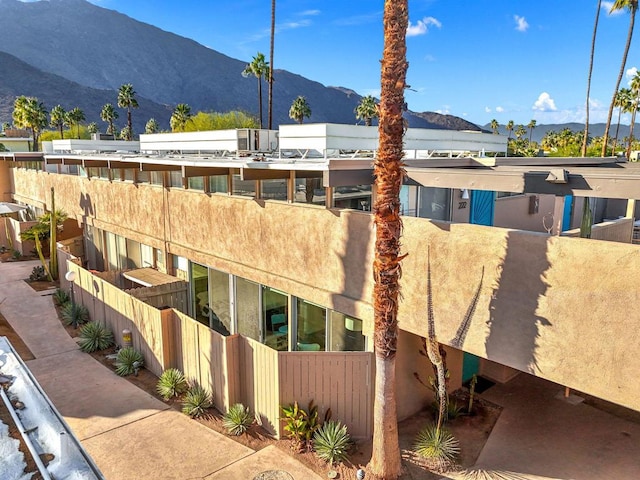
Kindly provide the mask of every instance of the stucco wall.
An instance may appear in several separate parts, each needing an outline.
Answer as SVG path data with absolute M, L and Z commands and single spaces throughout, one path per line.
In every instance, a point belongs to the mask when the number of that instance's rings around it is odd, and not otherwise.
M 637 246 L 575 238 L 551 237 L 545 234 L 463 224 L 436 223 L 416 218 L 405 218 L 402 245 L 409 256 L 403 261 L 402 296 L 399 314 L 400 328 L 418 335 L 425 335 L 427 259 L 430 251 L 435 315 L 439 341 L 451 345 L 482 279 L 477 306 L 462 346 L 465 351 L 556 382 L 640 410 L 640 388 L 634 378 L 640 369 L 638 325 L 640 321 L 640 251 Z M 174 190 L 16 170 L 16 189 L 22 199 L 49 191 L 50 184 L 56 184 L 56 203 L 70 214 L 85 215 L 97 226 L 163 249 L 165 231 L 168 251 L 327 306 L 365 320 L 365 332 L 371 332 L 371 315 L 373 233 L 371 217 L 364 212 L 327 210 L 323 208 Z

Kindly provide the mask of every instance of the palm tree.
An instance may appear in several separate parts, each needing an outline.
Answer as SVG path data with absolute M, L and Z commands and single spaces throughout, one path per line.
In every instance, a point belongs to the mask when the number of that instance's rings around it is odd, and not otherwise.
M 536 127 L 537 123 L 535 119 L 532 119 L 527 126 L 527 127 L 529 130 L 529 143 L 531 143 L 532 133 L 534 128 Z
M 498 134 L 499 124 L 497 120 L 496 119 L 492 119 L 490 123 L 490 127 L 492 130 L 494 134 Z
M 301 124 L 302 124 L 305 117 L 309 118 L 311 115 L 311 110 L 309 104 L 304 96 L 298 96 L 293 102 L 290 108 L 289 113 L 289 117 L 294 120 Z
M 526 134 L 526 130 L 524 126 L 525 125 L 519 124 L 516 128 L 514 134 L 515 132 L 515 135 L 518 140 Z
M 275 21 L 276 0 L 272 0 L 271 7 L 271 24 L 270 47 L 270 65 L 268 81 L 269 81 L 268 102 L 268 129 L 272 129 L 273 96 L 273 76 L 274 54 Z
M 610 105 L 604 135 L 604 140 L 601 155 L 602 157 L 606 156 L 606 152 L 607 148 L 609 131 L 612 118 L 615 100 L 615 97 L 619 89 L 622 78 L 624 74 L 628 53 L 632 38 L 636 13 L 638 6 L 638 0 L 615 0 L 615 1 L 610 11 L 612 12 L 624 9 L 629 10 L 630 18 L 627 39 L 618 76 L 613 95 Z
M 632 93 L 630 89 L 626 88 L 621 88 L 618 92 L 615 99 L 615 107 L 618 108 L 618 114 L 616 130 L 612 151 L 614 155 L 616 150 L 619 134 L 619 130 L 621 118 L 621 113 L 629 113 L 631 110 L 631 103 Z
M 53 107 L 50 113 L 50 121 L 49 125 L 53 128 L 58 129 L 61 139 L 65 139 L 64 138 L 63 128 L 68 125 L 68 120 L 67 113 L 61 105 L 56 105 L 58 106 Z
M 119 115 L 111 103 L 108 103 L 103 106 L 101 111 L 100 116 L 103 121 L 108 123 L 108 128 L 106 133 L 111 135 L 115 135 L 115 128 L 113 122 L 118 119 Z
M 145 132 L 146 134 L 150 134 L 157 133 L 159 130 L 159 126 L 157 122 L 154 118 L 150 118 L 146 124 L 145 127 Z
M 118 97 L 117 99 L 118 107 L 127 109 L 127 140 L 131 140 L 133 137 L 133 131 L 131 117 L 131 108 L 138 108 L 138 103 L 135 97 L 136 93 L 131 83 L 121 85 L 118 92 Z
M 374 344 L 376 369 L 372 455 L 367 474 L 376 479 L 397 479 L 401 472 L 401 460 L 398 437 L 395 375 L 398 326 L 397 314 L 398 310 L 400 266 L 400 238 L 402 227 L 399 196 L 404 174 L 402 158 L 403 148 L 404 120 L 403 116 L 407 66 L 406 51 L 406 32 L 408 25 L 408 0 L 387 0 L 384 4 L 384 43 L 381 76 L 381 95 L 379 109 L 379 149 L 374 164 L 374 172 L 377 195 L 374 207 L 374 221 L 376 228 L 374 270 Z
M 13 115 L 14 124 L 19 128 L 23 128 L 30 129 L 33 139 L 33 151 L 38 151 L 38 147 L 39 137 L 42 129 L 46 127 L 48 123 L 47 119 L 48 113 L 43 103 L 34 97 L 29 97 L 21 96 L 15 99 Z
M 364 120 L 366 126 L 371 126 L 372 119 L 378 117 L 378 110 L 376 102 L 373 96 L 369 95 L 363 97 L 358 105 L 354 111 L 356 115 L 356 119 L 360 120 Z
M 81 122 L 85 120 L 85 115 L 83 111 L 79 107 L 75 107 L 70 111 L 68 113 L 68 121 L 70 126 L 75 125 L 77 128 L 77 138 L 80 139 L 80 126 Z
M 631 97 L 631 117 L 629 137 L 629 142 L 627 148 L 626 155 L 627 159 L 630 159 L 631 151 L 633 140 L 633 134 L 636 116 L 637 111 L 640 100 L 640 72 L 636 72 L 630 83 Z
M 183 132 L 187 124 L 192 118 L 191 109 L 188 104 L 180 103 L 175 108 L 170 119 L 170 126 L 173 132 Z
M 270 79 L 270 70 L 269 63 L 266 61 L 263 53 L 258 52 L 251 62 L 245 68 L 242 73 L 242 77 L 247 77 L 252 75 L 256 77 L 258 81 L 259 116 L 259 123 L 261 129 L 262 127 L 262 79 L 265 78 Z
M 87 129 L 88 133 L 90 134 L 94 134 L 98 133 L 98 126 L 96 122 L 92 122 L 88 124 Z
M 508 132 L 509 132 L 508 137 L 508 142 L 511 138 L 511 132 L 513 131 L 514 127 L 514 122 L 513 120 L 509 120 L 505 127 Z
M 4 122 L 2 125 L 3 132 L 5 132 L 11 128 L 11 126 L 9 122 Z
M 598 0 L 591 45 L 590 60 L 588 76 L 586 98 L 586 108 L 585 127 L 582 146 L 582 156 L 586 158 L 589 132 L 589 114 L 590 90 L 593 67 L 595 47 L 596 37 L 599 20 L 599 15 L 601 8 L 601 0 Z

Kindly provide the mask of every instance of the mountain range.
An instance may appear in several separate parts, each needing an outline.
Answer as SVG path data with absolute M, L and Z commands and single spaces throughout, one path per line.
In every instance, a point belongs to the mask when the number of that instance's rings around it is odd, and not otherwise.
M 574 132 L 583 132 L 585 127 L 584 123 L 571 122 L 573 123 L 555 124 L 538 124 L 534 129 L 531 136 L 532 141 L 540 142 L 548 131 L 560 132 L 567 128 Z M 603 123 L 590 124 L 589 127 L 589 133 L 590 137 L 603 137 L 606 125 Z M 622 139 L 629 135 L 630 127 L 629 125 L 620 124 L 618 132 L 618 139 Z M 609 134 L 610 138 L 616 136 L 617 125 L 615 115 L 614 117 Z M 509 133 L 504 125 L 500 125 L 497 132 L 508 137 Z M 640 126 L 636 123 L 634 130 L 634 138 L 640 131 Z M 491 131 L 491 127 L 489 123 L 481 127 L 485 130 Z M 528 140 L 529 136 L 529 131 L 525 124 L 527 132 L 525 136 Z M 511 134 L 511 138 L 514 138 L 515 127 Z
M 96 121 L 103 131 L 106 125 L 99 120 L 99 111 L 105 103 L 117 104 L 117 90 L 124 82 L 133 84 L 141 108 L 133 112 L 134 131 L 141 133 L 148 118 L 154 117 L 163 129 L 168 129 L 172 109 L 179 103 L 188 103 L 193 112 L 202 111 L 224 112 L 238 110 L 258 115 L 257 81 L 255 77 L 244 78 L 241 74 L 248 60 L 234 59 L 191 40 L 138 21 L 118 12 L 100 7 L 83 0 L 54 0 L 30 2 L 15 0 L 0 0 L 0 17 L 2 21 L 2 41 L 0 45 L 0 122 L 10 122 L 14 99 L 19 95 L 36 96 L 50 109 L 59 103 L 67 110 L 79 106 L 85 113 L 87 122 Z M 356 123 L 354 110 L 362 97 L 348 88 L 326 86 L 288 71 L 274 69 L 273 113 L 274 128 L 283 123 L 293 123 L 288 114 L 292 102 L 299 94 L 306 98 L 313 113 L 307 122 Z M 480 130 L 479 126 L 458 117 L 428 112 L 405 112 L 409 126 L 416 127 L 467 130 Z M 267 95 L 263 94 L 263 126 L 267 125 Z M 122 128 L 126 115 L 121 109 L 118 124 Z

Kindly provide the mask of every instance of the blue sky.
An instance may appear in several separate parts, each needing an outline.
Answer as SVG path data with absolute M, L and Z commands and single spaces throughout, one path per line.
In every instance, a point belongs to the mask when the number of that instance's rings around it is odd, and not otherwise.
M 534 118 L 538 124 L 584 121 L 586 89 L 590 48 L 597 0 L 461 0 L 409 0 L 410 26 L 407 41 L 409 63 L 407 100 L 410 110 L 449 113 L 482 125 L 494 118 L 503 124 L 510 120 L 525 124 Z M 362 95 L 379 95 L 380 61 L 382 54 L 382 0 L 277 0 L 274 65 L 326 85 L 350 88 Z M 187 0 L 91 0 L 97 5 L 116 10 L 133 18 L 194 40 L 231 57 L 247 61 L 259 51 L 268 56 L 271 0 L 198 1 Z M 602 1 L 591 93 L 591 122 L 604 122 L 619 70 L 629 23 L 629 13 L 609 15 L 610 2 Z M 626 68 L 632 75 L 634 66 L 640 67 L 639 32 L 630 50 Z M 621 84 L 627 87 L 628 75 Z

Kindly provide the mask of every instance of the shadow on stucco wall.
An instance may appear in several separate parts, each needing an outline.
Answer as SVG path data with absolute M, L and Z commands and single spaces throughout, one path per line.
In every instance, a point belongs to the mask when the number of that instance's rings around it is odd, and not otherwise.
M 549 237 L 542 234 L 534 236 L 512 230 L 506 237 L 506 252 L 497 277 L 497 282 L 493 289 L 488 322 L 489 332 L 485 342 L 487 358 L 491 360 L 532 374 L 541 373 L 538 363 L 537 355 L 538 341 L 541 329 L 552 325 L 549 320 L 537 314 L 539 304 L 545 295 L 549 285 L 546 280 L 545 273 L 550 267 L 547 257 L 547 241 Z

